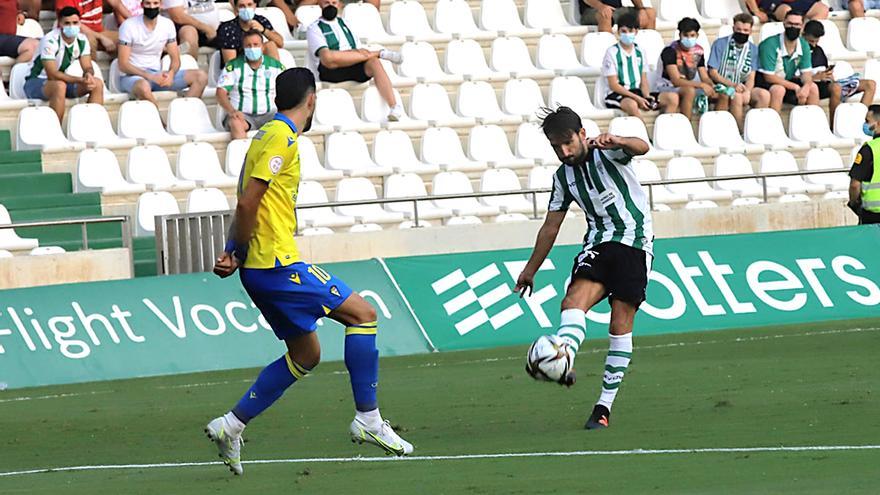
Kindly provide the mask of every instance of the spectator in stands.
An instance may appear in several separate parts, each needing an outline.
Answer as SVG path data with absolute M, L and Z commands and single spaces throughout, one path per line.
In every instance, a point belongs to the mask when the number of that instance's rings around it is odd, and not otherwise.
M 769 106 L 770 95 L 767 90 L 754 87 L 756 70 L 758 62 L 758 47 L 750 41 L 754 20 L 750 14 L 742 13 L 733 17 L 733 35 L 716 39 L 712 45 L 710 55 L 707 63 L 709 76 L 715 84 L 714 88 L 717 94 L 716 110 L 729 110 L 736 120 L 742 132 L 746 110 L 749 105 L 755 108 L 765 108 Z
M 657 69 L 663 72 L 657 82 L 657 89 L 659 93 L 659 102 L 663 113 L 680 112 L 690 119 L 695 103 L 700 114 L 708 110 L 708 99 L 716 97 L 716 92 L 707 71 L 704 50 L 696 41 L 701 27 L 696 19 L 685 17 L 678 23 L 679 39 L 664 48 L 661 53 Z
M 847 6 L 852 18 L 861 17 L 865 17 L 866 10 L 873 10 L 880 9 L 880 0 L 849 0 Z
M 633 0 L 634 7 L 622 7 L 622 0 L 580 0 L 581 25 L 597 25 L 599 32 L 611 32 L 613 24 L 619 23 L 620 17 L 625 14 L 633 14 L 637 16 L 640 29 L 655 29 L 656 21 L 656 12 L 653 8 L 644 6 L 643 0 Z
M 121 74 L 120 87 L 126 92 L 138 98 L 157 103 L 153 91 L 163 90 L 180 91 L 189 88 L 185 96 L 200 97 L 207 83 L 207 74 L 201 70 L 180 70 L 180 57 L 174 25 L 172 21 L 159 15 L 161 0 L 142 0 L 143 15 L 127 19 L 120 28 L 119 35 L 120 44 L 118 60 Z M 161 57 L 164 49 L 170 55 L 170 65 L 168 70 L 162 70 Z
M 254 30 L 267 38 L 268 42 L 263 45 L 264 53 L 274 59 L 279 59 L 278 50 L 282 48 L 284 42 L 282 36 L 273 30 L 272 25 L 266 17 L 256 14 L 256 0 L 237 0 L 234 4 L 236 9 L 237 17 L 228 21 L 221 23 L 217 31 L 216 46 L 221 50 L 221 54 L 224 64 L 242 55 L 243 39 L 245 33 Z
M 139 16 L 143 14 L 143 10 L 141 0 L 119 0 L 125 7 L 124 11 L 114 9 L 114 14 L 118 27 L 126 20 L 131 17 Z
M 809 21 L 804 27 L 803 36 L 811 48 L 811 54 L 812 76 L 818 87 L 819 100 L 829 99 L 829 117 L 833 126 L 834 113 L 841 102 L 858 93 L 862 93 L 861 102 L 866 105 L 873 103 L 876 86 L 875 81 L 867 79 L 860 79 L 855 73 L 841 80 L 834 79 L 834 65 L 830 64 L 823 48 L 817 44 L 825 32 L 823 24 L 818 21 Z
M 794 11 L 789 11 L 783 22 L 784 32 L 776 36 L 769 37 L 759 44 L 759 67 L 756 79 L 756 87 L 767 89 L 770 93 L 770 107 L 779 112 L 782 107 L 783 102 L 794 105 L 814 105 L 819 103 L 819 90 L 812 77 L 811 47 L 801 35 L 803 24 L 803 15 Z
M 24 24 L 25 19 L 25 15 L 19 11 L 19 3 L 15 0 L 0 0 L 0 56 L 6 56 L 14 59 L 18 62 L 27 62 L 31 60 L 39 45 L 39 40 L 31 38 L 21 37 L 16 34 L 18 25 Z
M 264 45 L 262 33 L 252 29 L 243 36 L 243 55 L 233 59 L 227 64 L 218 84 L 216 96 L 218 104 L 226 113 L 223 126 L 230 131 L 233 139 L 245 138 L 248 130 L 258 129 L 267 122 L 273 119 L 276 109 L 274 105 L 276 77 L 285 69 L 281 62 L 264 54 Z
M 319 5 L 322 9 L 322 16 L 307 28 L 307 54 L 309 67 L 321 81 L 333 83 L 348 81 L 365 82 L 373 79 L 380 94 L 390 109 L 388 121 L 398 121 L 404 112 L 402 104 L 396 100 L 391 83 L 380 61 L 382 59 L 398 64 L 403 61 L 400 53 L 388 50 L 372 51 L 365 49 L 358 49 L 356 37 L 338 15 L 339 0 L 319 0 Z
M 268 3 L 269 6 L 273 6 L 279 8 L 285 15 L 288 26 L 293 29 L 299 26 L 300 22 L 295 13 L 296 9 L 302 6 L 315 5 L 319 4 L 318 0 L 270 0 Z M 366 3 L 373 5 L 378 11 L 381 6 L 380 0 L 362 0 Z M 343 3 L 352 3 L 356 0 L 343 0 Z
M 198 56 L 198 47 L 203 46 L 212 46 L 212 42 L 216 37 L 219 24 L 219 15 L 214 4 L 214 0 L 162 0 L 161 8 L 163 14 L 174 23 L 181 52 L 187 53 L 197 60 Z
M 635 38 L 638 31 L 639 21 L 637 16 L 632 12 L 619 16 L 618 21 L 619 42 L 608 48 L 602 62 L 601 76 L 606 78 L 608 82 L 608 92 L 605 96 L 605 103 L 607 108 L 619 108 L 631 116 L 640 117 L 642 111 L 656 110 L 657 106 L 655 95 L 651 94 L 646 71 L 647 65 L 644 54 L 640 48 L 635 44 Z
M 68 6 L 76 8 L 81 14 L 80 27 L 81 32 L 88 38 L 91 52 L 96 53 L 100 50 L 113 54 L 117 52 L 118 32 L 104 29 L 103 22 L 103 16 L 104 0 L 55 0 L 56 17 L 60 17 L 59 13 L 61 9 Z M 106 0 L 107 4 L 122 15 L 131 15 L 121 0 Z
M 89 95 L 88 103 L 103 104 L 103 81 L 95 77 L 88 40 L 80 29 L 80 15 L 76 8 L 68 6 L 61 9 L 58 14 L 58 26 L 40 40 L 39 53 L 32 63 L 30 72 L 25 81 L 24 90 L 27 98 L 45 100 L 62 121 L 65 110 L 66 98 L 74 98 Z M 83 74 L 82 78 L 64 73 L 74 61 L 79 61 Z
M 865 119 L 864 128 L 865 135 L 871 136 L 871 140 L 864 144 L 856 156 L 849 175 L 851 179 L 848 206 L 859 216 L 860 224 L 880 224 L 880 168 L 875 163 L 876 157 L 880 156 L 880 105 L 870 105 Z
M 746 5 L 751 13 L 753 14 L 763 23 L 775 21 L 783 21 L 788 13 L 793 11 L 802 13 L 804 17 L 809 20 L 816 19 L 828 19 L 830 11 L 829 7 L 820 0 L 745 0 Z

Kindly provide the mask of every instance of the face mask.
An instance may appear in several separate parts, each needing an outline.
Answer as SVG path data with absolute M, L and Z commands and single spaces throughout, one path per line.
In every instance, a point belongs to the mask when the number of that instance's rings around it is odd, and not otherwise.
M 732 37 L 735 43 L 739 45 L 740 45 L 746 44 L 750 37 L 748 34 L 744 33 L 740 33 L 736 32 L 737 33 L 733 33 Z
M 338 15 L 338 11 L 337 7 L 332 5 L 328 5 L 322 9 L 322 17 L 326 20 L 331 21 L 335 19 Z
M 245 56 L 248 61 L 255 61 L 259 60 L 262 56 L 262 48 L 258 47 L 245 47 L 244 52 Z
M 247 22 L 253 20 L 255 17 L 255 8 L 238 8 L 238 15 L 241 20 Z
M 796 27 L 786 27 L 784 33 L 787 40 L 792 41 L 797 40 L 800 36 L 801 32 L 800 28 Z
M 629 46 L 634 44 L 635 42 L 636 35 L 633 33 L 623 33 L 621 34 L 620 35 L 620 42 L 625 45 Z
M 696 46 L 697 42 L 697 38 L 686 37 L 681 39 L 681 45 L 687 49 L 691 49 Z
M 863 133 L 868 136 L 872 137 L 874 136 L 874 132 L 871 126 L 871 125 L 866 122 L 864 123 L 863 124 Z
M 159 14 L 160 10 L 157 6 L 152 8 L 144 8 L 143 11 L 144 15 L 146 18 L 151 20 L 157 18 Z
M 76 38 L 80 32 L 80 25 L 67 25 L 62 27 L 62 32 L 65 37 L 70 38 Z

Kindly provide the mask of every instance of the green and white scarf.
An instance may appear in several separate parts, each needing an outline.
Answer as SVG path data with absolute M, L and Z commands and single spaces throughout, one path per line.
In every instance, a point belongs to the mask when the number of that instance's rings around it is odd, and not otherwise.
M 752 56 L 750 47 L 748 42 L 741 47 L 738 47 L 731 37 L 730 38 L 722 60 L 719 72 L 721 76 L 737 84 L 743 83 L 751 72 L 752 68 Z

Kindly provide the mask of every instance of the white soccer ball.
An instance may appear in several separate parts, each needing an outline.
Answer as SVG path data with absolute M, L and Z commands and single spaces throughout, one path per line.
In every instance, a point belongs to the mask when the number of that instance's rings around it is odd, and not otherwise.
M 531 344 L 528 351 L 526 369 L 529 375 L 538 380 L 558 382 L 572 369 L 574 354 L 569 345 L 556 335 L 545 335 L 540 337 Z

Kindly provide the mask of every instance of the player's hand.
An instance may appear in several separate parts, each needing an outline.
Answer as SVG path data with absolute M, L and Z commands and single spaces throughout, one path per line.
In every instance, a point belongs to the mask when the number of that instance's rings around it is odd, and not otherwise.
M 715 92 L 714 86 L 708 83 L 703 83 L 702 82 L 701 87 L 708 98 L 715 98 L 717 95 L 716 90 Z
M 591 147 L 600 149 L 604 150 L 609 149 L 617 149 L 620 145 L 620 139 L 616 136 L 612 134 L 608 133 L 603 133 L 596 137 L 592 139 Z
M 515 291 L 519 293 L 520 297 L 521 298 L 525 296 L 527 290 L 530 297 L 533 291 L 534 279 L 534 274 L 523 270 L 519 276 L 515 287 Z
M 253 19 L 249 22 L 248 26 L 248 30 L 255 30 L 261 33 L 264 33 L 266 29 L 261 23 L 254 19 Z
M 210 26 L 206 26 L 205 30 L 203 31 L 207 40 L 211 40 L 215 38 L 217 36 L 217 32 L 216 29 Z
M 16 22 L 18 25 L 22 25 L 25 23 L 26 17 L 23 13 L 18 13 L 16 17 Z
M 221 278 L 226 278 L 234 273 L 238 267 L 238 260 L 229 253 L 224 252 L 217 260 L 212 272 Z
M 159 85 L 163 87 L 171 87 L 173 84 L 174 75 L 169 71 L 165 71 L 160 74 L 160 79 L 158 82 Z
M 650 110 L 651 108 L 651 104 L 646 98 L 642 97 L 636 97 L 636 102 L 638 106 L 641 110 Z
M 764 12 L 759 10 L 758 12 L 754 14 L 759 20 L 762 23 L 767 23 L 769 20 L 769 15 Z
M 798 100 L 799 104 L 805 104 L 807 99 L 809 96 L 810 90 L 809 86 L 804 85 L 799 88 L 796 93 Z

